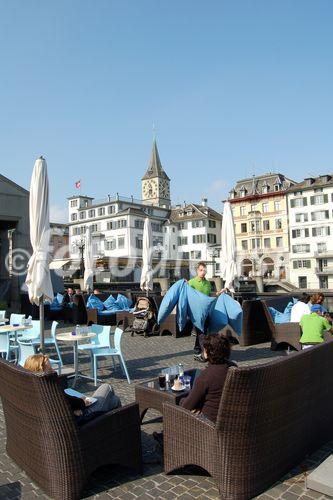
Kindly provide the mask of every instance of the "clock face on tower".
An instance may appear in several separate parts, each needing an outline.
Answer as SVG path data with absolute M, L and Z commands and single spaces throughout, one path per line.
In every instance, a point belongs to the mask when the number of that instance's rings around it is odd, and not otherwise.
M 168 181 L 164 180 L 163 179 L 160 183 L 160 197 L 165 199 L 169 199 L 170 194 L 169 185 Z
M 157 188 L 156 181 L 152 180 L 149 180 L 145 182 L 143 186 L 143 194 L 145 199 L 149 199 L 154 198 L 157 196 Z

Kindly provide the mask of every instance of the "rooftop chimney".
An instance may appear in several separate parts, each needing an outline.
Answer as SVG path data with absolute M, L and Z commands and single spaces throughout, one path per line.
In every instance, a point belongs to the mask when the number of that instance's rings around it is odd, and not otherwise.
M 208 204 L 208 200 L 205 196 L 204 198 L 203 196 L 201 204 L 203 206 L 207 206 Z

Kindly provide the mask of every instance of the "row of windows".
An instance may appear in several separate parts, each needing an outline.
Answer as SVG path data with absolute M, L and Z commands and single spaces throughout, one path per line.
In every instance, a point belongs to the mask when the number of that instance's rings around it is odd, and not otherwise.
M 261 211 L 264 213 L 269 213 L 270 211 L 269 207 L 269 203 L 262 203 L 261 207 Z M 249 212 L 260 211 L 260 205 L 256 204 L 252 204 L 250 208 Z M 275 201 L 274 204 L 274 212 L 282 210 L 281 209 L 281 202 L 279 201 Z M 246 206 L 240 206 L 240 216 L 244 216 L 247 215 L 246 210 Z
M 310 251 L 310 244 L 299 244 L 297 245 L 292 245 L 292 252 L 295 253 L 309 253 Z M 317 245 L 317 251 L 318 253 L 322 253 L 327 251 L 327 246 L 326 242 L 318 242 Z
M 257 221 L 252 221 L 248 223 L 241 223 L 241 233 L 247 233 L 249 228 L 250 233 L 251 232 L 256 232 L 261 231 L 261 221 L 259 220 L 255 220 Z M 263 223 L 263 230 L 268 232 L 271 228 L 271 221 L 269 220 L 264 220 Z M 282 219 L 275 219 L 274 225 L 276 230 L 277 229 L 282 229 Z
M 311 221 L 316 221 L 325 220 L 329 219 L 330 213 L 329 215 L 329 210 L 318 210 L 320 211 L 311 212 Z M 296 213 L 295 216 L 295 221 L 298 222 L 308 222 L 309 218 L 309 214 L 307 213 Z
M 310 205 L 318 205 L 328 203 L 328 194 L 319 193 L 321 194 L 316 194 L 312 196 L 310 196 Z M 303 207 L 308 205 L 308 198 L 306 197 L 301 197 L 297 198 L 291 199 L 290 204 L 291 208 L 299 207 Z M 332 192 L 331 199 L 333 202 L 333 194 Z
M 268 184 L 266 184 L 262 186 L 262 194 L 266 194 L 269 193 L 271 188 L 270 187 Z M 282 189 L 282 185 L 281 183 L 277 183 L 273 185 L 273 191 L 276 192 L 280 191 Z M 245 187 L 243 188 L 241 188 L 239 192 L 241 197 L 245 197 L 247 195 L 248 191 Z M 231 191 L 232 195 L 231 198 L 235 197 L 233 195 L 234 191 Z
M 249 250 L 249 243 L 252 250 L 259 249 L 261 248 L 261 239 L 259 238 L 253 238 L 250 240 L 242 240 L 241 243 L 242 250 Z M 271 238 L 263 238 L 263 246 L 266 250 L 267 249 L 271 248 L 271 243 L 273 239 Z M 276 248 L 282 248 L 283 246 L 283 238 L 281 237 L 276 237 L 275 240 L 275 244 Z
M 322 236 L 326 236 L 330 235 L 330 227 L 328 226 L 323 226 L 321 227 L 313 227 L 311 232 L 313 237 Z M 293 229 L 292 232 L 292 238 L 304 237 L 308 237 L 310 236 L 310 232 L 309 228 L 302 228 L 300 229 Z
M 299 288 L 303 289 L 307 289 L 308 288 L 307 277 L 305 276 L 299 276 L 298 280 L 298 284 Z M 322 289 L 328 289 L 328 276 L 320 276 L 319 279 L 319 288 Z
M 123 236 L 119 236 L 118 239 L 113 238 L 115 239 L 105 241 L 105 249 L 108 250 L 114 250 L 118 248 L 119 249 L 124 249 L 125 245 L 125 237 Z
M 189 260 L 187 259 L 199 260 L 203 257 L 200 256 L 202 255 L 201 251 L 192 251 L 190 252 L 180 252 L 179 254 L 179 258 Z
M 206 242 L 210 244 L 216 244 L 217 242 L 217 238 L 215 234 L 207 233 L 207 239 L 205 234 L 193 235 L 192 238 L 192 243 L 195 244 L 206 243 Z M 186 236 L 179 236 L 177 239 L 178 246 L 185 245 L 189 244 L 188 243 L 189 238 Z
M 216 221 L 212 220 L 196 220 L 191 222 L 191 227 L 194 228 L 203 227 L 207 227 L 207 222 L 209 228 L 216 228 Z M 184 230 L 188 229 L 190 223 L 186 221 L 182 222 L 177 223 L 178 230 Z

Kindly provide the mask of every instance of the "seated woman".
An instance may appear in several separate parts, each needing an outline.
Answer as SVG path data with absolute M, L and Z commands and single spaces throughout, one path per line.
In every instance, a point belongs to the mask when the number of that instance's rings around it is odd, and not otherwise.
M 93 397 L 97 399 L 97 401 L 91 405 L 89 398 L 83 397 L 81 398 L 69 395 L 65 393 L 65 396 L 70 405 L 73 412 L 76 417 L 79 424 L 84 423 L 99 415 L 110 411 L 121 406 L 121 402 L 118 396 L 114 392 L 111 386 L 107 383 L 103 384 L 94 392 Z M 32 372 L 54 372 L 47 355 L 40 354 L 36 354 L 28 357 L 25 362 L 24 368 Z
M 193 387 L 186 398 L 180 400 L 180 406 L 190 410 L 201 418 L 207 419 L 212 422 L 216 422 L 222 392 L 227 373 L 230 366 L 235 366 L 237 365 L 229 360 L 231 350 L 229 339 L 217 334 L 214 335 L 207 335 L 203 343 L 203 356 L 208 362 L 208 366 L 195 378 Z M 163 433 L 154 432 L 153 436 L 160 446 L 163 447 Z
M 199 414 L 215 423 L 216 421 L 223 387 L 229 367 L 236 364 L 229 361 L 230 353 L 230 343 L 228 339 L 220 335 L 208 335 L 205 339 L 203 345 L 204 350 L 203 354 L 204 358 L 208 360 L 208 365 L 195 380 L 193 387 L 187 397 L 181 400 L 179 405 L 197 414 Z

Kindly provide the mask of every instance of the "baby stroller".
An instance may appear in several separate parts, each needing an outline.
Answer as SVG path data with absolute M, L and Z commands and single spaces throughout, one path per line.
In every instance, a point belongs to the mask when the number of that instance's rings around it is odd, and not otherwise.
M 152 300 L 147 297 L 138 297 L 134 308 L 133 315 L 134 316 L 133 323 L 131 327 L 131 334 L 133 337 L 134 333 L 143 334 L 144 337 L 148 337 L 149 332 L 155 333 L 159 333 L 159 327 L 156 320 L 156 308 Z

